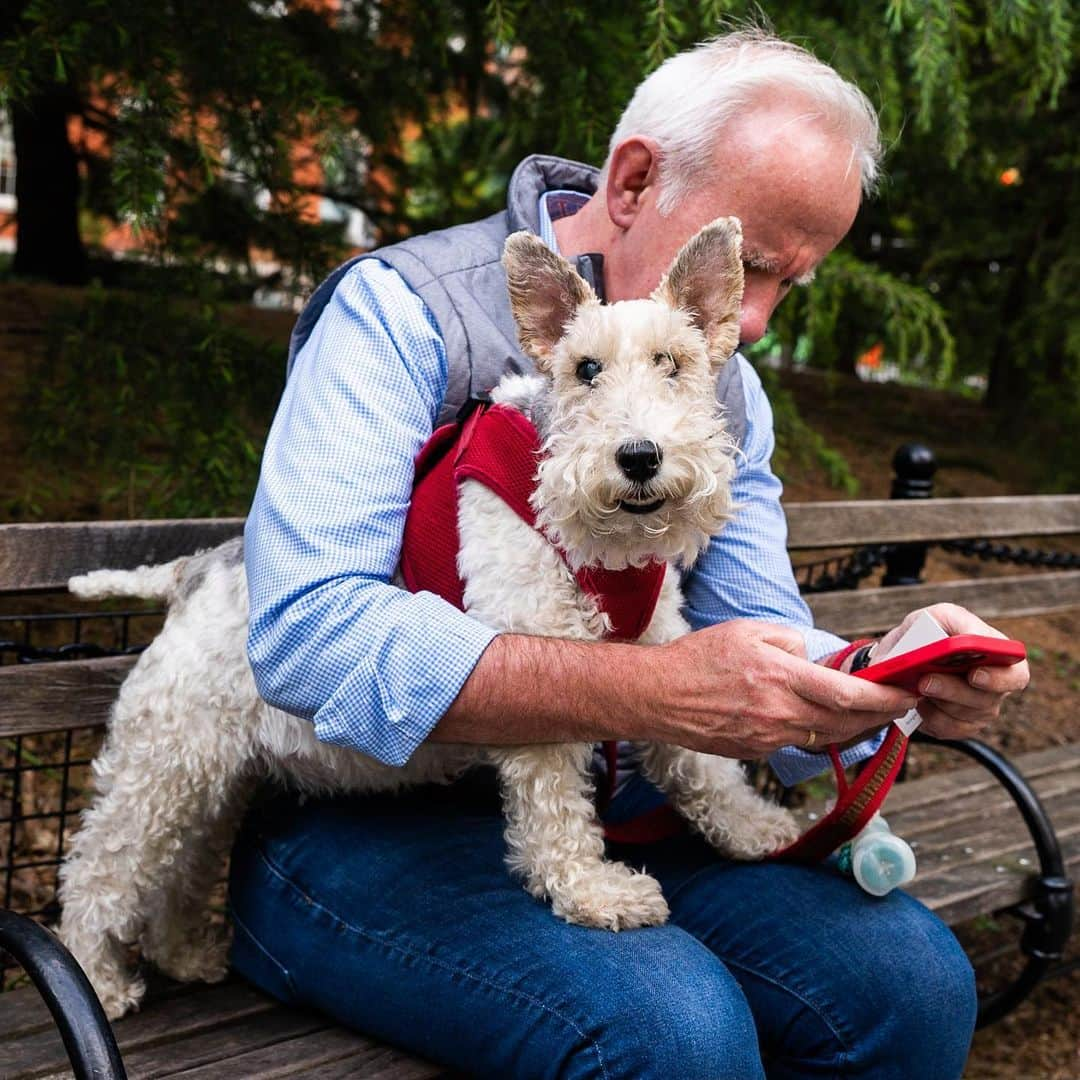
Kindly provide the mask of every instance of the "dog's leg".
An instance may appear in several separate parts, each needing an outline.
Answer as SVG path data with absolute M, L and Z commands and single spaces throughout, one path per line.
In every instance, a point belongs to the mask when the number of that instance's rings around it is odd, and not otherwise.
M 128 777 L 118 777 L 106 795 L 85 814 L 84 824 L 74 836 L 71 853 L 61 869 L 60 898 L 63 906 L 59 935 L 86 972 L 111 1020 L 138 1006 L 146 990 L 142 976 L 128 969 L 127 948 L 144 935 L 149 942 L 162 943 L 175 932 L 161 921 L 175 917 L 181 904 L 169 898 L 190 861 L 183 854 L 201 843 L 207 835 L 202 795 L 210 785 L 202 776 L 178 776 L 184 769 L 173 759 L 171 784 L 130 783 Z M 187 912 L 185 922 L 202 915 Z
M 71 852 L 61 868 L 59 897 L 64 907 L 58 934 L 84 968 L 109 1017 L 115 1019 L 139 1004 L 146 990 L 142 977 L 128 968 L 127 947 L 139 940 L 146 918 L 174 912 L 176 906 L 164 900 L 187 864 L 184 852 L 198 848 L 209 832 L 208 822 L 218 818 L 230 802 L 240 771 L 251 759 L 243 720 L 225 715 L 186 716 L 164 695 L 147 692 L 129 681 L 118 700 L 109 737 L 95 768 L 100 794 L 84 815 L 82 827 L 73 835 Z M 162 934 L 155 926 L 148 931 L 150 940 L 161 940 Z M 175 727 L 163 722 L 173 716 Z
M 618 862 L 605 862 L 603 831 L 596 817 L 588 771 L 593 749 L 588 743 L 490 749 L 499 770 L 507 825 L 508 867 L 524 879 L 527 890 L 537 898 L 549 897 L 555 913 L 572 923 L 614 930 L 664 924 L 670 912 L 656 879 Z
M 179 981 L 219 982 L 227 976 L 231 934 L 227 919 L 214 920 L 208 904 L 213 890 L 223 876 L 226 859 L 252 791 L 252 783 L 239 782 L 215 820 L 208 822 L 206 835 L 190 838 L 159 898 L 158 909 L 148 914 L 141 942 L 142 954 L 162 972 Z
M 666 793 L 677 811 L 693 825 L 715 849 L 727 855 L 744 859 L 758 859 L 793 840 L 799 832 L 794 819 L 787 810 L 764 799 L 749 785 L 739 763 L 731 759 L 697 753 L 677 746 L 640 742 L 637 747 L 645 775 Z M 676 574 L 669 572 L 665 578 L 653 618 L 640 642 L 644 644 L 661 644 L 686 634 L 690 628 L 681 612 L 681 599 Z
M 798 834 L 798 826 L 789 811 L 763 798 L 749 784 L 739 763 L 731 759 L 698 753 L 676 746 L 649 743 L 639 745 L 643 770 L 649 779 L 667 793 L 677 811 L 693 825 L 715 849 L 727 855 L 742 859 L 759 859 L 794 840 Z

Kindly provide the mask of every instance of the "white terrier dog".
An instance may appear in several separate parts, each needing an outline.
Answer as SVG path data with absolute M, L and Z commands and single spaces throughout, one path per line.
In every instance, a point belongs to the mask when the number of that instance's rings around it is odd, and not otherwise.
M 259 698 L 246 655 L 248 600 L 239 539 L 208 552 L 135 571 L 100 571 L 71 579 L 70 590 L 80 597 L 143 596 L 168 600 L 166 624 L 121 687 L 101 754 L 94 764 L 97 794 L 61 870 L 62 938 L 85 969 L 112 1019 L 139 1005 L 145 984 L 126 964 L 126 946 L 140 943 L 144 956 L 174 978 L 216 980 L 225 975 L 227 941 L 207 920 L 207 898 L 254 783 L 273 776 L 306 793 L 372 792 L 452 779 L 472 764 L 491 761 L 499 771 L 507 826 L 508 863 L 534 897 L 548 897 L 556 913 L 571 922 L 614 930 L 664 923 L 669 911 L 656 879 L 604 858 L 604 838 L 593 801 L 592 744 L 479 747 L 422 744 L 403 768 L 388 767 L 360 753 L 317 741 L 311 724 L 272 708 Z M 542 450 L 534 496 L 538 527 L 528 525 L 484 484 L 466 479 L 459 490 L 460 567 L 467 611 L 496 629 L 596 641 L 610 631 L 610 621 L 571 570 L 596 564 L 614 570 L 655 559 L 670 562 L 641 644 L 663 643 L 685 633 L 677 566 L 688 567 L 732 513 L 730 490 L 734 451 L 715 400 L 716 374 L 737 347 L 742 281 L 739 222 L 729 217 L 704 228 L 681 250 L 651 299 L 601 305 L 586 282 L 535 237 L 519 232 L 508 239 L 503 260 L 522 347 L 535 361 L 538 375 L 505 377 L 492 397 L 525 412 L 538 429 Z M 666 745 L 637 746 L 644 774 L 666 792 L 677 811 L 719 851 L 738 858 L 760 858 L 796 837 L 793 817 L 754 793 L 737 762 Z

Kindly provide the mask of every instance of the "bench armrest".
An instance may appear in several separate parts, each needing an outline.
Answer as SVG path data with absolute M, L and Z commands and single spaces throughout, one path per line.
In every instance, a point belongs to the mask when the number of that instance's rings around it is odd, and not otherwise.
M 1028 958 L 1026 966 L 1011 985 L 979 1001 L 978 1027 L 984 1027 L 1006 1015 L 1026 998 L 1055 962 L 1060 961 L 1072 930 L 1074 915 L 1073 883 L 1068 878 L 1058 837 L 1042 803 L 1025 778 L 1007 758 L 988 745 L 976 739 L 941 740 L 916 732 L 913 740 L 950 747 L 970 757 L 985 768 L 1000 782 L 1017 806 L 1033 839 L 1039 863 L 1035 896 L 1016 911 L 1026 923 L 1020 948 Z
M 22 966 L 47 1005 L 58 1027 L 77 1080 L 126 1080 L 126 1074 L 110 1024 L 88 979 L 72 955 L 54 935 L 28 917 L 0 908 L 0 946 Z

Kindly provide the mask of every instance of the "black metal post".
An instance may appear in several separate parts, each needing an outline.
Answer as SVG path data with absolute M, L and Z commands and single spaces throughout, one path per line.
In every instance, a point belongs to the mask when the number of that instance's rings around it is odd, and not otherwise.
M 931 498 L 933 493 L 933 477 L 937 467 L 936 459 L 930 448 L 918 443 L 908 443 L 898 449 L 893 458 L 894 479 L 891 490 L 891 499 L 922 499 Z M 900 544 L 886 557 L 886 572 L 882 580 L 882 586 L 921 584 L 927 548 L 926 544 Z

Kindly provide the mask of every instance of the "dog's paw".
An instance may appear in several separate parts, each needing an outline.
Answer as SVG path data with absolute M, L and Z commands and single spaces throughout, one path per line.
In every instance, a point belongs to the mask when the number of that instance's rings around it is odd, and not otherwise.
M 103 981 L 92 981 L 107 1018 L 111 1021 L 116 1021 L 139 1007 L 146 993 L 146 983 L 140 975 L 128 978 L 113 978 Z
M 553 911 L 570 923 L 615 931 L 642 927 L 663 925 L 668 919 L 669 909 L 658 882 L 649 875 L 634 871 L 620 863 L 602 863 L 598 868 L 576 877 L 573 886 L 565 886 L 550 891 Z
M 169 941 L 164 948 L 161 944 L 154 950 L 145 949 L 145 954 L 161 972 L 178 981 L 215 983 L 224 980 L 228 973 L 228 960 L 230 937 L 223 927 L 207 926 L 194 933 L 190 933 L 181 940 Z
M 725 822 L 722 839 L 716 846 L 725 854 L 737 859 L 750 860 L 762 859 L 793 842 L 799 836 L 799 828 L 795 818 L 786 808 L 763 802 L 754 814 L 736 821 Z

